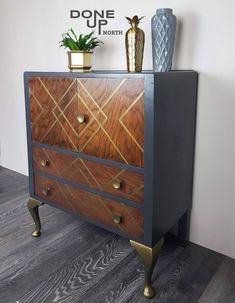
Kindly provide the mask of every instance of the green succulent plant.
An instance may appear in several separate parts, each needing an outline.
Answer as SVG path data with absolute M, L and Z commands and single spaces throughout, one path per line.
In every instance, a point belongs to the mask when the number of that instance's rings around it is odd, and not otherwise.
M 91 51 L 98 46 L 99 46 L 104 43 L 96 37 L 93 37 L 94 33 L 94 31 L 88 34 L 84 35 L 80 34 L 78 38 L 74 31 L 72 28 L 66 32 L 62 34 L 62 40 L 58 43 L 60 43 L 60 47 L 64 47 L 69 49 L 72 51 L 84 51 L 88 52 Z

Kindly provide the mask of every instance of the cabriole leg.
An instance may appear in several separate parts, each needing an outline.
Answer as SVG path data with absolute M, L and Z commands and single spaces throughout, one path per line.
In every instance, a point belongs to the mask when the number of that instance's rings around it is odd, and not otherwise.
M 145 272 L 145 276 L 144 289 L 143 293 L 146 298 L 151 298 L 154 296 L 155 292 L 154 288 L 152 286 L 151 279 L 155 264 L 156 264 L 160 251 L 164 241 L 165 240 L 161 239 L 157 243 L 153 248 L 151 247 L 146 246 L 140 243 L 130 240 L 130 243 L 133 248 L 137 251 L 144 264 Z
M 39 237 L 41 234 L 41 224 L 39 214 L 39 209 L 38 211 L 39 206 L 43 205 L 44 203 L 38 201 L 32 198 L 29 198 L 28 203 L 28 208 L 31 215 L 35 224 L 35 229 L 32 233 L 32 236 L 35 237 Z

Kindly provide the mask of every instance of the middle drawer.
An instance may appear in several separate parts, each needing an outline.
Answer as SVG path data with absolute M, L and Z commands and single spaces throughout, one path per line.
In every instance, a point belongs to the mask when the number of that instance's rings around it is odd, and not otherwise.
M 108 192 L 115 195 L 120 196 L 139 203 L 143 203 L 144 197 L 144 178 L 143 174 L 134 172 L 108 165 L 71 156 L 59 153 L 45 148 L 33 147 L 33 168 L 39 171 L 44 172 L 50 175 L 62 177 L 62 178 L 88 186 L 104 192 Z

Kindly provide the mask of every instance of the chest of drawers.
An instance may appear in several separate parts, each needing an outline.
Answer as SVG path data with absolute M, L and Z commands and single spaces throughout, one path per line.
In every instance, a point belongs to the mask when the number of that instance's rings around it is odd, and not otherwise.
M 194 149 L 197 84 L 197 73 L 192 71 L 175 71 L 168 73 L 155 73 L 151 72 L 133 73 L 102 71 L 103 72 L 80 73 L 25 72 L 25 85 L 30 193 L 28 207 L 36 225 L 32 235 L 36 237 L 40 236 L 41 226 L 38 209 L 43 204 L 48 204 L 70 212 L 98 226 L 128 238 L 132 246 L 137 250 L 145 265 L 145 276 L 144 295 L 149 298 L 155 294 L 151 284 L 151 277 L 154 265 L 163 242 L 163 237 L 174 225 L 178 224 L 178 236 L 181 243 L 186 243 L 188 239 L 190 210 L 191 206 Z

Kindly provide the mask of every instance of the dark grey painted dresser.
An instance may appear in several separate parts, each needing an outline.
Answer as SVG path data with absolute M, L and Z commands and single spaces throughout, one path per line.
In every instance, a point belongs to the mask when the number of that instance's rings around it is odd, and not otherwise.
M 25 85 L 30 189 L 29 209 L 36 226 L 32 236 L 40 236 L 41 228 L 38 209 L 42 204 L 48 204 L 70 212 L 98 226 L 128 238 L 132 246 L 137 250 L 145 265 L 145 275 L 144 296 L 151 297 L 155 294 L 151 284 L 151 275 L 165 235 L 173 226 L 178 225 L 178 237 L 181 244 L 187 244 L 192 194 L 197 88 L 197 73 L 193 71 L 174 71 L 167 73 L 154 73 L 150 71 L 139 73 L 128 73 L 121 71 L 98 71 L 86 73 L 25 72 Z

